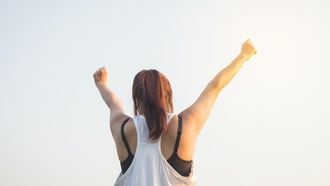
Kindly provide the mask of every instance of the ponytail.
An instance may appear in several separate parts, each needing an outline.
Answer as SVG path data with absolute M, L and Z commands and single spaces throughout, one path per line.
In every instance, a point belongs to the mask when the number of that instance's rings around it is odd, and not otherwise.
M 158 139 L 166 128 L 167 123 L 167 112 L 172 112 L 173 108 L 172 101 L 172 91 L 169 82 L 164 75 L 160 73 L 156 70 L 143 70 L 136 75 L 133 82 L 133 87 L 132 91 L 134 106 L 134 114 L 136 115 L 139 113 L 144 115 L 148 126 L 149 132 L 149 138 L 153 140 Z

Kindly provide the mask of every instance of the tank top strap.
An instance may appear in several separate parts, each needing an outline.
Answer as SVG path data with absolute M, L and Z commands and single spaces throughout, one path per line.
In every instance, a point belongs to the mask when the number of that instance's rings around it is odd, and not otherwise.
M 124 144 L 129 156 L 133 156 L 133 153 L 131 151 L 125 135 L 124 130 L 125 126 L 129 120 L 131 118 L 127 118 L 122 124 L 121 129 L 121 137 L 124 143 Z
M 181 136 L 182 132 L 182 118 L 179 114 L 178 116 L 178 127 L 176 140 L 174 150 L 173 152 L 176 154 L 177 154 L 178 149 Z

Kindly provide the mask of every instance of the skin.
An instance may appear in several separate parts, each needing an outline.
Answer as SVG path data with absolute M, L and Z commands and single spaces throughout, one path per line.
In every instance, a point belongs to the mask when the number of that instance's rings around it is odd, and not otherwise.
M 178 154 L 179 157 L 185 160 L 192 160 L 194 153 L 198 135 L 202 129 L 217 98 L 222 89 L 230 82 L 246 61 L 248 61 L 252 56 L 256 54 L 256 50 L 250 40 L 246 40 L 242 45 L 240 53 L 238 54 L 230 64 L 220 71 L 216 75 L 207 85 L 194 103 L 178 114 L 183 117 L 183 131 L 179 145 Z M 120 135 L 120 129 L 124 120 L 131 117 L 125 114 L 122 103 L 116 95 L 108 86 L 108 74 L 106 68 L 102 67 L 94 73 L 94 81 L 102 97 L 110 111 L 110 127 L 112 135 L 116 145 L 118 158 L 121 162 L 126 159 L 128 155 Z M 178 119 L 176 115 L 170 122 L 166 131 L 164 131 L 161 142 L 161 148 L 163 156 L 167 159 L 172 155 L 174 147 L 177 131 Z M 135 153 L 137 144 L 136 143 L 137 136 L 133 121 L 131 118 L 125 127 L 125 132 L 131 151 Z

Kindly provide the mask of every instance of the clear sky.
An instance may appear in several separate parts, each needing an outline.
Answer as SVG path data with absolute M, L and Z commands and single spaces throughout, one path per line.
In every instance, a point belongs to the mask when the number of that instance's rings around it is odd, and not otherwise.
M 113 141 L 109 129 L 109 113 L 94 85 L 92 73 L 101 66 L 106 66 L 109 71 L 109 85 L 124 102 L 127 113 L 132 114 L 131 88 L 133 77 L 139 70 L 155 68 L 164 73 L 173 84 L 175 113 L 180 112 L 194 101 L 211 78 L 231 61 L 239 53 L 242 42 L 251 37 L 259 53 L 246 64 L 228 86 L 221 92 L 205 127 L 200 135 L 195 155 L 195 172 L 200 186 L 330 186 L 330 66 L 329 62 L 330 24 L 330 2 L 325 0 L 223 0 L 167 0 L 74 1 L 0 0 L 0 186 L 92 186 L 105 186 L 113 184 L 120 171 Z

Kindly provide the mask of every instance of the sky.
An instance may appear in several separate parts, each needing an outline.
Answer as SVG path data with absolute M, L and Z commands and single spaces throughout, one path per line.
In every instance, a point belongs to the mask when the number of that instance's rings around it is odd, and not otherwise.
M 109 73 L 109 85 L 121 99 L 128 114 L 134 114 L 131 98 L 131 88 L 134 75 L 142 69 L 157 69 L 165 74 L 171 82 L 174 95 L 174 109 L 177 114 L 194 102 L 211 78 L 233 60 L 239 53 L 241 44 L 250 37 L 259 53 L 246 63 L 230 83 L 221 91 L 206 125 L 199 136 L 194 159 L 195 172 L 199 185 L 208 186 L 326 186 L 330 185 L 330 73 L 329 55 L 330 31 L 330 2 L 325 0 L 181 0 L 161 0 L 82 1 L 0 0 L 0 7 L 0 162 L 0 185 L 5 186 L 69 186 L 112 185 L 121 171 L 109 127 L 109 112 L 94 84 L 92 75 L 100 66 L 105 66 Z

